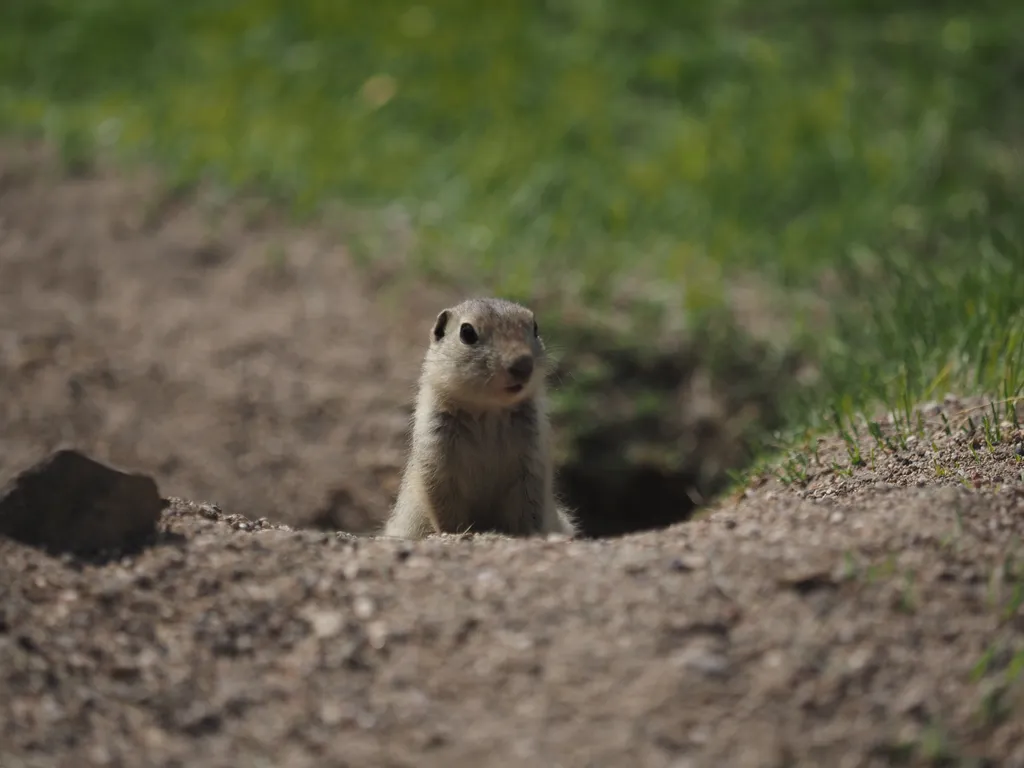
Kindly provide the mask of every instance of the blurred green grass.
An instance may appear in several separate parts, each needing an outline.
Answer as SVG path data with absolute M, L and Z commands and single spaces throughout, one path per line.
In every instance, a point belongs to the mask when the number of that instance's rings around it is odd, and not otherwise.
M 753 276 L 789 291 L 819 292 L 831 284 L 828 321 L 794 301 L 789 308 L 799 344 L 822 374 L 814 387 L 794 394 L 787 407 L 793 428 L 819 425 L 833 407 L 848 414 L 879 400 L 892 408 L 951 389 L 988 389 L 1010 399 L 1024 391 L 1024 117 L 1024 12 L 1016 2 L 780 2 L 768 7 L 749 0 L 561 0 L 521 0 L 484 6 L 461 0 L 359 3 L 340 0 L 180 0 L 6 0 L 0 8 L 0 129 L 43 133 L 74 163 L 98 148 L 163 163 L 174 184 L 204 178 L 267 192 L 307 214 L 332 197 L 362 206 L 401 205 L 415 232 L 420 269 L 469 273 L 513 298 L 560 290 L 591 306 L 620 301 L 639 284 L 648 303 L 697 316 L 717 310 L 732 279 Z

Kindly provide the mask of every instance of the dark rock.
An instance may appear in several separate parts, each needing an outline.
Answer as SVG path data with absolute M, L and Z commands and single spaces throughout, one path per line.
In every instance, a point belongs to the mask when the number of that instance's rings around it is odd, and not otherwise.
M 50 551 L 83 553 L 126 548 L 137 544 L 153 533 L 164 505 L 154 480 L 148 476 L 124 472 L 98 462 L 74 450 L 59 450 L 17 476 L 0 493 L 0 534 Z

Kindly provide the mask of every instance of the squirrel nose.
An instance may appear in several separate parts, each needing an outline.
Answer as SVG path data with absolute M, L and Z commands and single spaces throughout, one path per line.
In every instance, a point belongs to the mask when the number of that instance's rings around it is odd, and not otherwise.
M 528 355 L 522 355 L 515 360 L 508 367 L 508 372 L 517 383 L 524 383 L 528 381 L 534 370 L 534 361 L 532 356 Z

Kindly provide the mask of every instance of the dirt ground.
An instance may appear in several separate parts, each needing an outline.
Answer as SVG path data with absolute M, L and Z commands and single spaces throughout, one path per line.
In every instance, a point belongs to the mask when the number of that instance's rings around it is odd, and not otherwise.
M 896 451 L 878 450 L 847 474 L 847 453 L 839 441 L 823 441 L 805 482 L 758 481 L 739 498 L 723 499 L 702 519 L 627 537 L 580 541 L 445 537 L 409 544 L 292 528 L 259 518 L 289 519 L 298 527 L 324 514 L 364 526 L 379 515 L 396 482 L 422 330 L 410 320 L 438 303 L 436 294 L 394 302 L 350 263 L 335 234 L 288 228 L 263 214 L 168 198 L 154 181 L 105 175 L 61 180 L 42 153 L 9 147 L 0 156 L 0 475 L 5 479 L 59 445 L 73 444 L 97 458 L 151 473 L 172 502 L 153 546 L 113 562 L 89 563 L 0 539 L 0 766 L 515 766 L 610 767 L 979 765 L 1024 766 L 1024 433 L 1006 424 L 994 446 L 960 428 L 967 403 L 953 399 L 926 410 L 926 432 Z
M 164 492 L 211 500 L 252 517 L 289 515 L 287 522 L 302 524 L 334 515 L 337 527 L 359 531 L 381 517 L 397 485 L 418 364 L 428 332 L 421 326 L 450 298 L 419 289 L 396 300 L 351 266 L 338 231 L 288 228 L 266 209 L 222 204 L 210 190 L 198 199 L 176 199 L 150 175 L 122 177 L 108 169 L 65 180 L 46 150 L 10 144 L 0 151 L 0 372 L 4 389 L 0 404 L 0 477 L 7 477 L 59 445 L 74 445 L 96 458 L 153 473 Z

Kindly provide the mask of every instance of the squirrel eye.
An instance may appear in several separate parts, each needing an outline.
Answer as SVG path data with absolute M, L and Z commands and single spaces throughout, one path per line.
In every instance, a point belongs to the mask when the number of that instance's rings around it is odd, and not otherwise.
M 463 323 L 460 327 L 460 338 L 462 342 L 468 345 L 475 344 L 478 340 L 478 334 L 471 324 L 467 323 Z
M 537 322 L 535 320 L 534 325 L 534 329 L 533 327 L 534 335 L 535 337 L 539 337 L 539 327 Z

